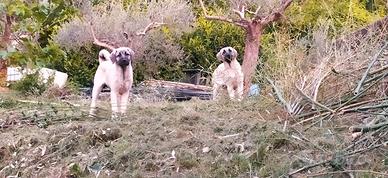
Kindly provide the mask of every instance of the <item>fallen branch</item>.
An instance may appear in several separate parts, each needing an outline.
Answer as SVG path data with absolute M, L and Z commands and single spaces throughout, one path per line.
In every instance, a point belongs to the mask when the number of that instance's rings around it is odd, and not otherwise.
M 380 72 L 385 70 L 388 69 L 388 65 L 384 65 L 386 66 L 383 66 L 380 68 L 370 72 L 370 73 L 368 74 L 373 75 Z
M 292 113 L 292 111 L 291 107 L 286 101 L 283 97 L 283 96 L 281 92 L 271 79 L 267 78 L 266 79 L 271 85 L 275 91 L 275 93 L 280 101 L 286 108 L 289 113 Z
M 316 101 L 315 101 L 304 93 L 301 89 L 296 86 L 297 89 L 303 97 L 304 97 L 309 101 L 314 104 L 332 113 L 334 113 L 334 110 L 333 110 L 322 104 Z
M 175 89 L 185 89 L 196 90 L 205 91 L 209 92 L 212 91 L 212 87 L 207 86 L 203 85 L 198 85 L 186 83 L 176 82 L 167 81 L 159 80 L 146 80 L 148 81 L 144 81 L 144 85 L 148 87 L 159 87 Z
M 332 161 L 334 158 L 330 159 L 328 159 L 320 162 L 305 166 L 301 168 L 296 170 L 289 173 L 288 172 L 288 176 L 291 176 L 302 171 L 308 170 L 308 169 L 316 167 L 321 165 L 326 164 Z M 375 149 L 388 144 L 388 141 L 380 144 L 376 145 L 372 147 L 369 147 L 357 150 L 354 151 L 343 155 L 340 157 L 346 157 L 354 155 L 360 153 Z
M 217 136 L 218 139 L 224 139 L 238 136 L 241 134 L 239 133 L 235 134 L 234 134 L 223 136 Z
M 382 127 L 388 126 L 388 121 L 384 122 L 382 122 L 377 124 L 369 125 L 357 126 L 353 126 L 349 128 L 350 131 L 354 133 L 355 132 L 361 132 L 363 133 L 376 130 Z
M 354 95 L 357 95 L 360 91 L 367 77 L 369 72 L 374 64 L 377 60 L 380 55 L 383 51 L 388 45 L 388 43 L 387 41 L 375 56 L 374 56 L 372 60 L 369 64 L 367 69 L 363 75 L 357 86 L 357 87 L 354 92 Z
M 383 104 L 370 106 L 367 106 L 355 108 L 344 110 L 341 112 L 346 113 L 350 112 L 363 111 L 373 109 L 387 108 L 388 106 L 388 104 L 386 103 Z
M 307 177 L 321 177 L 325 175 L 337 174 L 348 173 L 366 173 L 370 174 L 381 175 L 387 177 L 388 175 L 387 173 L 378 172 L 369 170 L 343 170 L 345 171 L 340 171 L 330 172 L 320 173 L 307 175 Z
M 343 107 L 352 102 L 356 99 L 360 97 L 367 91 L 373 87 L 375 85 L 381 80 L 385 78 L 387 75 L 388 77 L 388 72 L 386 73 L 382 76 L 377 79 L 371 84 L 368 87 L 361 91 L 359 93 L 348 100 L 340 105 L 336 110 L 337 111 L 342 109 Z

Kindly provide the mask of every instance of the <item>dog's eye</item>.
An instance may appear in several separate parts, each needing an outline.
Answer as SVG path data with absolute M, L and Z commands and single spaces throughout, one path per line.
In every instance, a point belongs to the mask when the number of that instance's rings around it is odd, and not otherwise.
M 232 52 L 232 51 L 229 47 L 228 52 Z
M 225 54 L 226 52 L 227 51 L 223 50 L 222 54 Z
M 129 55 L 129 51 L 128 53 L 126 50 L 125 55 Z

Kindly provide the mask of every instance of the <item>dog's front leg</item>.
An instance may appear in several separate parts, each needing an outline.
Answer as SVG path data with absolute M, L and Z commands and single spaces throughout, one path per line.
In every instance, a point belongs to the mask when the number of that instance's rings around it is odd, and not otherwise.
M 119 101 L 120 103 L 119 97 L 117 92 L 113 91 L 111 91 L 111 101 L 112 115 L 112 119 L 117 118 L 118 116 L 120 104 Z
M 215 83 L 214 82 L 213 89 L 213 100 L 219 99 L 218 98 L 218 92 L 221 86 L 222 85 L 219 85 Z
M 227 85 L 227 89 L 230 99 L 233 100 L 235 99 L 235 88 L 234 90 L 233 86 Z
M 128 91 L 124 93 L 123 93 L 120 98 L 120 113 L 123 115 L 127 114 L 126 113 L 128 103 L 130 92 Z

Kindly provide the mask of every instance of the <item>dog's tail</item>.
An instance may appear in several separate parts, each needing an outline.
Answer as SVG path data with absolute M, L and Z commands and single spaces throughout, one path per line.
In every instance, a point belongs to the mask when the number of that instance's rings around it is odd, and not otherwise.
M 110 59 L 110 54 L 106 49 L 102 49 L 99 53 L 99 61 L 100 63 L 104 61 L 106 61 Z

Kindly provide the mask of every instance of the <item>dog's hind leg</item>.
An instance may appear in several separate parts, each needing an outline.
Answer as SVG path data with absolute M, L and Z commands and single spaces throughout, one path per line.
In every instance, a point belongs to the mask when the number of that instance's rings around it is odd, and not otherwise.
M 243 81 L 239 82 L 239 84 L 237 88 L 236 95 L 237 93 L 237 100 L 240 101 L 243 99 L 243 82 L 241 82 Z
M 96 112 L 96 106 L 99 93 L 100 93 L 103 86 L 103 83 L 100 83 L 96 80 L 95 80 L 92 92 L 92 99 L 90 107 L 89 115 L 91 116 L 95 116 Z

